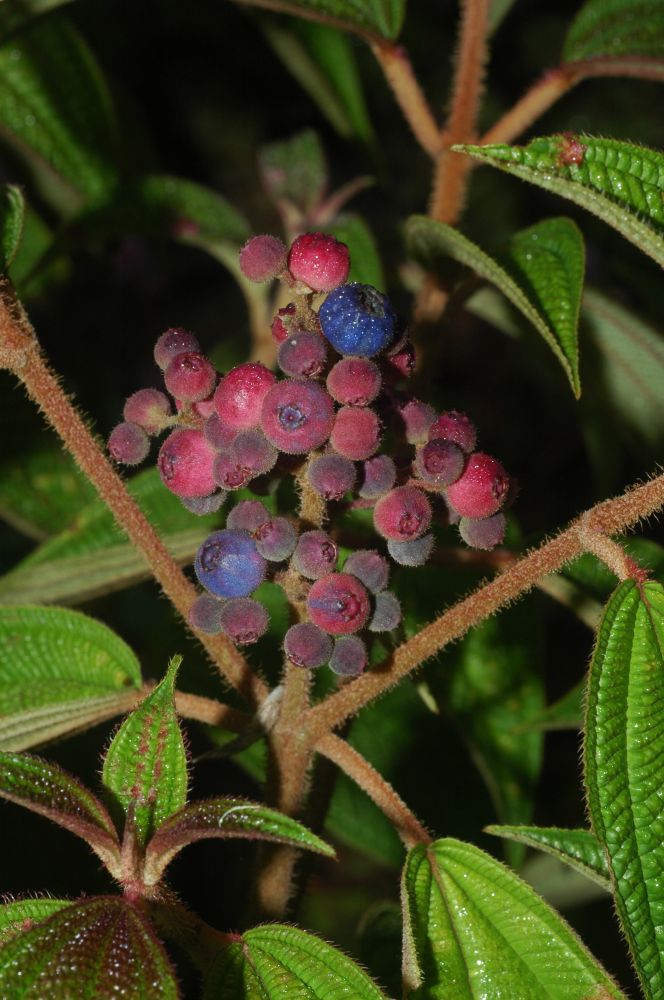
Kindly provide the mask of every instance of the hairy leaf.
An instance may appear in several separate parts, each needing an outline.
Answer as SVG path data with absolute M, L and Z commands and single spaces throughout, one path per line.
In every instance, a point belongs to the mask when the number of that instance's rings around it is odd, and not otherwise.
M 208 974 L 203 1000 L 289 1000 L 296 997 L 300 1000 L 366 1000 L 386 1000 L 384 995 L 366 973 L 340 951 L 318 938 L 294 927 L 275 924 L 256 927 L 244 933 L 241 940 L 221 952 Z
M 20 244 L 23 231 L 25 207 L 23 196 L 20 189 L 14 185 L 4 185 L 0 191 L 0 272 L 5 273 L 14 259 Z
M 386 38 L 392 40 L 399 35 L 405 14 L 406 0 L 236 0 L 239 2 L 274 10 L 329 24 L 349 32 L 354 32 L 370 39 Z
M 606 858 L 601 846 L 594 834 L 587 830 L 526 826 L 491 825 L 485 828 L 485 832 L 546 852 L 583 874 L 609 892 L 611 888 Z
M 491 145 L 482 147 L 469 145 L 451 147 L 454 151 L 465 153 L 580 205 L 614 228 L 658 263 L 664 265 L 664 155 L 654 150 L 619 140 L 599 138 L 583 134 L 573 136 L 565 134 L 533 139 L 527 146 Z
M 22 899 L 0 905 L 0 946 L 16 935 L 30 929 L 34 924 L 43 920 L 62 909 L 71 905 L 71 900 L 43 897 L 34 899 Z
M 559 360 L 576 395 L 580 394 L 578 362 L 577 328 L 584 269 L 584 250 L 581 236 L 573 221 L 563 218 L 546 220 L 515 236 L 500 263 L 452 227 L 421 216 L 414 216 L 408 222 L 406 232 L 409 251 L 424 266 L 435 270 L 442 258 L 450 257 L 471 268 L 481 277 L 495 284 L 540 333 Z
M 132 808 L 136 836 L 139 844 L 143 847 L 162 822 L 185 805 L 187 790 L 187 766 L 185 749 L 174 703 L 174 688 L 181 657 L 173 657 L 166 676 L 153 692 L 125 720 L 113 739 L 106 753 L 103 765 L 102 779 L 117 811 L 123 819 Z
M 328 845 L 295 820 L 261 804 L 228 797 L 223 797 L 189 804 L 166 820 L 159 828 L 148 844 L 146 852 L 145 880 L 149 885 L 158 882 L 163 872 L 174 856 L 184 847 L 199 840 L 214 838 L 244 838 L 276 842 L 314 851 L 329 857 L 335 857 L 335 851 Z
M 124 714 L 133 708 L 136 701 L 136 690 L 132 689 L 95 697 L 86 696 L 68 701 L 59 701 L 16 712 L 0 718 L 0 749 L 17 751 L 37 747 L 86 730 L 116 716 Z
M 583 679 L 555 702 L 547 706 L 530 720 L 527 726 L 547 731 L 565 729 L 582 729 L 582 724 L 586 681 Z
M 326 192 L 328 184 L 328 172 L 323 149 L 317 133 L 312 130 L 306 130 L 295 135 L 289 140 L 264 146 L 259 152 L 259 166 L 263 183 L 270 197 L 277 203 L 285 201 L 291 202 L 306 216 L 316 207 Z
M 605 56 L 638 56 L 664 59 L 664 9 L 658 0 L 587 0 L 575 17 L 566 36 L 563 52 L 564 59 L 570 61 Z
M 161 1000 L 176 1000 L 179 994 L 173 969 L 164 949 L 142 912 L 119 897 L 96 897 L 66 906 L 12 939 L 0 948 L 0 995 L 15 998 L 58 998 L 75 997 L 79 1000 L 89 1000 L 116 995 L 135 1000 L 158 996 Z
M 664 909 L 664 809 L 661 792 L 664 775 L 664 589 L 660 583 L 648 582 L 640 586 L 629 580 L 618 586 L 607 605 L 591 663 L 585 731 L 584 762 L 590 817 L 595 834 L 607 853 L 618 911 L 646 998 L 664 997 L 664 923 L 660 917 Z
M 474 846 L 451 839 L 442 839 L 427 847 L 419 846 L 410 852 L 404 869 L 402 887 L 404 914 L 404 996 L 442 1000 L 475 1000 L 478 996 L 536 998 L 549 996 L 561 1000 L 588 1000 L 592 997 L 623 998 L 623 994 L 591 956 L 565 922 L 535 892 L 508 869 Z

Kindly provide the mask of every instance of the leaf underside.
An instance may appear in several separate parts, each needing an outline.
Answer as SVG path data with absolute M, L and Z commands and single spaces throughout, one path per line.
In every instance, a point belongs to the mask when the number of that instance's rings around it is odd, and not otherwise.
M 506 838 L 550 854 L 585 875 L 608 892 L 611 888 L 606 857 L 598 840 L 590 831 L 582 829 L 545 828 L 530 826 L 490 825 L 484 831 L 500 837 Z

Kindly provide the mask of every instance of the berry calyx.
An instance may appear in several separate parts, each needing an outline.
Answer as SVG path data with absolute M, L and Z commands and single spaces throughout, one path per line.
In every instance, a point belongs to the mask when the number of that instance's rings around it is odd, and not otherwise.
M 319 318 L 324 336 L 341 355 L 372 357 L 386 348 L 394 338 L 397 327 L 397 316 L 388 298 L 372 286 L 356 283 L 351 283 L 335 289 L 327 297 L 319 310 Z
M 198 549 L 194 566 L 197 578 L 206 590 L 219 597 L 227 598 L 248 597 L 265 578 L 266 566 L 265 560 L 258 552 L 255 541 L 247 532 L 229 529 L 223 529 L 211 534 Z
M 286 269 L 287 249 L 284 243 L 278 238 L 271 235 L 260 235 L 250 238 L 240 251 L 239 260 L 240 268 L 245 277 L 257 284 L 277 278 Z
M 329 292 L 341 285 L 347 280 L 350 264 L 348 247 L 330 235 L 318 232 L 304 234 L 295 239 L 288 253 L 288 268 L 293 278 L 317 292 Z

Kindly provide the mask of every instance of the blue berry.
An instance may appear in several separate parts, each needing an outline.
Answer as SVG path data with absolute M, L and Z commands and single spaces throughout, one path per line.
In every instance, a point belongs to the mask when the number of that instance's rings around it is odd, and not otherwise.
M 370 285 L 351 283 L 337 288 L 328 295 L 319 310 L 319 319 L 324 336 L 341 355 L 372 357 L 387 347 L 394 338 L 398 324 L 397 316 L 388 298 Z
M 213 532 L 203 543 L 196 554 L 195 571 L 199 582 L 211 593 L 217 596 L 227 598 L 246 597 L 262 583 L 266 570 L 266 561 L 258 552 L 254 539 L 246 531 L 227 529 Z

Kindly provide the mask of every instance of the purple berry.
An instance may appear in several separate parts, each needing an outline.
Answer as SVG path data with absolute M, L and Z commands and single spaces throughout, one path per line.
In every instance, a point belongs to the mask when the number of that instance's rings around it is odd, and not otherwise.
M 221 607 L 220 622 L 223 631 L 236 645 L 245 645 L 255 643 L 266 631 L 269 624 L 269 616 L 264 606 L 254 599 L 246 597 L 241 597 L 224 602 Z
M 266 559 L 270 561 L 279 562 L 286 560 L 292 555 L 297 543 L 297 532 L 295 527 L 290 521 L 283 517 L 273 517 L 259 526 L 254 534 L 258 551 Z
M 429 501 L 423 492 L 414 486 L 403 486 L 397 488 L 378 500 L 374 509 L 374 524 L 377 532 L 385 538 L 397 541 L 410 541 L 425 533 L 430 526 L 432 513 Z
M 217 512 L 224 503 L 227 496 L 226 492 L 219 490 L 206 497 L 182 497 L 180 498 L 183 505 L 189 512 L 201 516 Z
M 307 468 L 307 478 L 313 489 L 322 497 L 327 500 L 339 500 L 354 486 L 356 475 L 355 466 L 350 460 L 339 455 L 327 454 L 314 459 Z
M 324 336 L 341 355 L 371 357 L 382 351 L 393 341 L 397 328 L 397 316 L 388 298 L 372 286 L 355 283 L 351 283 L 335 289 L 328 295 L 319 310 L 319 318 Z
M 202 354 L 194 352 L 187 352 L 179 354 L 171 360 L 164 373 L 164 380 L 167 389 L 175 398 L 185 403 L 198 402 L 206 399 L 213 391 L 216 381 L 217 374 L 212 364 Z
M 232 451 L 216 453 L 213 468 L 213 473 L 215 481 L 222 489 L 229 490 L 241 489 L 255 476 L 251 469 L 240 465 Z
M 334 412 L 332 399 L 322 387 L 316 383 L 290 379 L 279 382 L 270 389 L 263 402 L 261 425 L 268 440 L 280 450 L 288 454 L 304 454 L 318 447 L 328 439 L 334 422 Z
M 151 388 L 144 388 L 134 393 L 126 400 L 123 412 L 123 416 L 125 421 L 137 424 L 150 435 L 158 434 L 169 424 L 172 414 L 170 402 L 167 396 L 161 391 Z
M 222 630 L 220 617 L 224 602 L 208 594 L 201 594 L 193 603 L 187 616 L 189 624 L 196 630 L 210 635 L 219 634 Z
M 343 358 L 333 366 L 328 375 L 326 384 L 330 395 L 339 403 L 352 406 L 365 406 L 372 402 L 379 394 L 381 387 L 381 378 L 380 371 L 375 363 L 366 358 Z
M 228 515 L 226 522 L 227 527 L 230 529 L 247 531 L 253 535 L 259 528 L 270 520 L 272 516 L 265 506 L 259 501 L 242 501 L 235 505 Z
M 471 453 L 475 447 L 477 439 L 477 432 L 475 427 L 466 415 L 458 411 L 446 411 L 439 416 L 431 426 L 429 430 L 429 439 L 440 438 L 454 442 L 467 454 Z
M 343 567 L 344 571 L 356 577 L 371 591 L 376 594 L 384 590 L 387 585 L 389 577 L 389 562 L 377 552 L 372 550 L 358 550 L 349 556 Z
M 388 455 L 382 454 L 368 459 L 363 464 L 360 479 L 359 496 L 365 499 L 377 499 L 390 491 L 396 482 L 397 472 L 394 461 Z
M 252 478 L 269 472 L 274 466 L 278 457 L 278 452 L 266 438 L 260 429 L 254 429 L 239 432 L 232 443 L 230 450 L 239 466 L 252 470 Z
M 329 661 L 333 648 L 333 642 L 329 635 L 310 622 L 302 622 L 294 625 L 287 630 L 284 641 L 284 648 L 287 658 L 297 666 L 312 669 L 322 666 Z
M 476 518 L 484 518 L 496 513 L 506 500 L 510 487 L 510 478 L 500 462 L 487 454 L 476 452 L 469 457 L 462 476 L 447 489 L 447 498 L 449 503 L 457 513 L 463 517 Z
M 387 545 L 388 551 L 393 560 L 400 565 L 411 567 L 416 567 L 425 564 L 432 552 L 434 543 L 433 535 L 427 534 L 414 540 L 401 542 L 388 539 Z
M 369 616 L 370 610 L 369 596 L 363 585 L 354 577 L 345 573 L 331 573 L 313 583 L 308 595 L 307 606 L 312 621 L 326 632 L 336 635 L 354 633 L 364 626 Z
M 157 341 L 154 350 L 154 358 L 160 369 L 165 370 L 173 359 L 184 352 L 200 352 L 200 345 L 195 335 L 191 332 L 183 328 L 169 328 Z
M 218 414 L 214 411 L 205 421 L 203 428 L 203 432 L 205 437 L 215 450 L 221 451 L 225 451 L 229 450 L 238 432 L 236 429 L 225 426 L 222 422 Z
M 398 411 L 404 427 L 406 439 L 410 444 L 419 444 L 428 441 L 429 429 L 436 418 L 435 410 L 430 406 L 414 398 L 399 407 Z
M 217 485 L 213 476 L 213 465 L 216 454 L 200 431 L 192 429 L 179 429 L 172 432 L 165 440 L 160 449 L 157 463 L 161 478 L 167 488 L 180 497 L 206 497 L 215 491 Z
M 326 365 L 327 351 L 324 340 L 319 334 L 308 331 L 296 331 L 280 345 L 277 357 L 278 365 L 287 376 L 313 378 L 320 374 Z
M 395 595 L 389 591 L 383 591 L 376 596 L 374 612 L 369 622 L 368 627 L 370 631 L 378 633 L 391 631 L 399 626 L 402 618 L 401 606 L 399 601 Z
M 377 415 L 372 409 L 344 406 L 337 413 L 330 436 L 330 442 L 335 451 L 347 458 L 356 461 L 367 459 L 379 447 L 381 432 L 380 422 Z
M 205 540 L 198 550 L 195 560 L 195 572 L 200 583 L 211 593 L 219 597 L 232 598 L 249 596 L 264 580 L 266 569 L 265 559 L 258 552 L 255 541 L 247 532 L 228 529 L 224 529 L 213 533 Z
M 450 485 L 460 477 L 463 471 L 466 459 L 464 453 L 454 442 L 435 437 L 418 450 L 414 464 L 414 470 L 417 476 L 426 482 L 444 486 Z
M 308 579 L 314 580 L 319 579 L 331 573 L 336 565 L 338 553 L 337 547 L 332 538 L 325 532 L 318 530 L 303 532 L 298 541 L 293 556 L 292 563 L 295 569 Z
M 365 643 L 358 637 L 353 635 L 339 637 L 335 642 L 333 651 L 329 661 L 329 666 L 337 675 L 349 677 L 358 676 L 366 669 L 368 658 Z
M 278 238 L 271 235 L 259 235 L 248 240 L 240 251 L 239 260 L 240 268 L 245 277 L 254 282 L 259 283 L 275 279 L 283 272 L 286 266 L 287 249 L 284 243 Z
M 348 247 L 333 237 L 319 232 L 301 234 L 293 243 L 288 254 L 288 266 L 292 277 L 318 292 L 329 292 L 347 280 L 350 264 Z
M 276 376 L 259 362 L 248 362 L 234 368 L 222 378 L 216 390 L 214 398 L 216 409 L 223 426 L 237 431 L 255 427 L 260 424 L 262 404 L 269 391 L 276 383 Z
M 108 440 L 108 450 L 113 460 L 120 464 L 131 466 L 137 465 L 144 461 L 150 451 L 150 442 L 146 431 L 136 423 L 130 422 L 124 422 L 117 425 L 112 431 Z
M 471 548 L 490 550 L 503 542 L 506 524 L 505 516 L 501 511 L 491 516 L 484 518 L 476 518 L 462 517 L 459 523 L 459 531 L 462 538 Z

